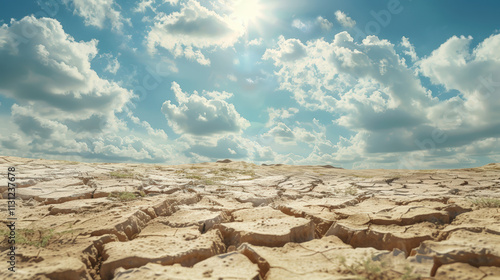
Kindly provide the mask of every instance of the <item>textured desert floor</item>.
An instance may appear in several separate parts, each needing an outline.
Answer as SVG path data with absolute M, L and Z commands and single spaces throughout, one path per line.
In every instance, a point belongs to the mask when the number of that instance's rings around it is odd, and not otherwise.
M 99 164 L 10 157 L 0 157 L 0 171 L 2 175 L 0 208 L 1 230 L 0 279 L 250 279 L 500 279 L 500 164 L 491 164 L 478 168 L 450 170 L 347 170 L 325 166 L 296 166 L 276 165 L 260 166 L 243 162 L 224 162 L 169 166 L 146 164 Z M 7 219 L 7 168 L 14 165 L 17 186 L 16 217 L 16 272 L 7 271 L 8 236 Z

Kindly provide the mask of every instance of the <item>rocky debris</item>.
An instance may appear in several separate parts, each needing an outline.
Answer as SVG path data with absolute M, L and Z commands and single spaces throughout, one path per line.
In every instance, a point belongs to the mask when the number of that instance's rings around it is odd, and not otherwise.
M 0 279 L 212 279 L 412 279 L 472 279 L 491 280 L 500 278 L 500 164 L 491 164 L 483 167 L 455 170 L 368 170 L 358 171 L 322 166 L 294 166 L 275 164 L 266 166 L 230 161 L 172 166 L 137 164 L 99 164 L 0 157 L 0 168 L 16 167 L 16 243 L 16 273 L 0 269 Z M 2 186 L 0 205 L 1 256 L 8 256 L 8 189 Z

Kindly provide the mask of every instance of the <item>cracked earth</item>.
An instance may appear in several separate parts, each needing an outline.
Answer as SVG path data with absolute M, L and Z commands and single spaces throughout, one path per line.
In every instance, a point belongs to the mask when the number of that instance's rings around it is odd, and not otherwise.
M 0 189 L 4 199 L 0 199 L 1 238 L 1 256 L 6 258 L 9 245 L 7 241 L 7 168 L 14 165 L 17 186 L 16 225 L 17 264 L 15 273 L 8 271 L 6 263 L 0 273 L 2 279 L 230 279 L 500 279 L 500 164 L 490 164 L 479 168 L 448 170 L 346 170 L 329 166 L 256 165 L 243 162 L 220 161 L 215 163 L 175 165 L 85 163 L 9 157 L 0 157 L 0 168 L 3 180 Z

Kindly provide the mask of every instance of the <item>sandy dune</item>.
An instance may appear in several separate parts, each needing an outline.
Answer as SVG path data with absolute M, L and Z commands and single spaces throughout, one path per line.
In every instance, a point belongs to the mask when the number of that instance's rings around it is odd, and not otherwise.
M 256 165 L 243 162 L 223 162 L 170 166 L 146 164 L 99 164 L 0 157 L 0 168 L 3 180 L 1 185 L 0 216 L 2 220 L 1 262 L 0 279 L 239 279 L 383 279 L 500 279 L 500 164 L 491 164 L 478 168 L 454 170 L 347 170 L 325 166 Z M 9 249 L 7 169 L 15 166 L 16 190 L 16 272 L 9 271 L 7 261 Z

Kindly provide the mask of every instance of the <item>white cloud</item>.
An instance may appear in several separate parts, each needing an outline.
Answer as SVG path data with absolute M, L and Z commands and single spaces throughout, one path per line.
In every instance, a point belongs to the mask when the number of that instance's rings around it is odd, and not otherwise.
M 30 16 L 17 21 L 12 21 L 11 26 L 3 25 L 0 29 L 5 44 L 0 45 L 0 60 L 4 62 L 0 66 L 0 72 L 6 73 L 0 77 L 0 84 L 1 92 L 7 96 L 14 99 L 22 106 L 32 106 L 37 113 L 46 117 L 62 120 L 83 120 L 95 116 L 108 117 L 116 112 L 121 112 L 126 103 L 132 98 L 132 93 L 115 83 L 100 78 L 90 67 L 90 61 L 97 55 L 97 40 L 86 42 L 76 42 L 73 38 L 66 34 L 58 21 L 50 18 L 37 19 Z M 32 30 L 34 36 L 21 45 L 16 40 L 23 36 L 23 30 Z
M 451 124 L 451 128 L 461 129 L 468 128 L 477 134 L 471 139 L 497 135 L 494 127 L 500 126 L 500 101 L 498 97 L 500 90 L 500 68 L 500 56 L 497 51 L 500 46 L 500 35 L 496 34 L 486 39 L 470 52 L 469 47 L 472 37 L 452 37 L 435 50 L 427 57 L 418 62 L 421 73 L 429 78 L 433 83 L 442 85 L 448 90 L 456 90 L 460 92 L 460 96 L 443 101 L 439 107 L 433 108 L 429 114 L 441 117 L 441 121 L 446 121 Z
M 304 32 L 309 30 L 311 26 L 310 25 L 309 23 L 305 23 L 299 19 L 294 19 L 292 22 L 292 27 L 296 28 Z
M 117 57 L 111 57 L 113 56 L 108 54 L 107 56 L 108 62 L 107 66 L 105 67 L 104 71 L 114 74 L 116 74 L 120 67 L 120 64 Z
M 276 124 L 277 124 L 278 120 L 284 121 L 282 120 L 288 119 L 294 116 L 299 110 L 296 108 L 291 107 L 293 108 L 284 109 L 268 108 L 269 119 L 267 123 L 266 122 L 266 127 L 270 127 Z
M 210 135 L 224 133 L 238 133 L 245 129 L 250 125 L 248 121 L 239 115 L 234 106 L 223 100 L 229 97 L 228 93 L 205 93 L 206 97 L 202 96 L 196 92 L 190 95 L 184 93 L 178 84 L 173 82 L 171 88 L 175 95 L 178 105 L 172 104 L 170 100 L 163 103 L 162 110 L 166 117 L 169 124 L 177 134 L 181 134 L 186 133 L 192 135 Z
M 414 62 L 418 60 L 418 56 L 417 55 L 414 47 L 410 42 L 408 38 L 403 36 L 402 39 L 401 46 L 402 46 L 407 49 L 403 52 L 403 53 L 411 57 L 412 62 Z
M 140 13 L 144 13 L 148 8 L 152 10 L 155 13 L 158 5 L 159 6 L 162 4 L 158 4 L 157 6 L 153 6 L 156 4 L 156 0 L 141 0 L 133 10 L 133 12 Z M 176 4 L 180 1 L 178 0 L 163 0 L 162 3 L 168 3 L 171 5 L 178 5 Z
M 207 66 L 211 63 L 209 59 L 208 59 L 202 54 L 200 50 L 196 50 L 195 52 L 191 46 L 187 46 L 184 50 L 184 56 L 189 59 L 197 61 L 199 64 Z
M 167 140 L 168 138 L 167 134 L 161 129 L 156 129 L 152 128 L 150 124 L 146 121 L 142 121 L 137 117 L 136 117 L 130 112 L 129 111 L 128 116 L 132 121 L 134 123 L 141 126 L 146 129 L 148 135 L 151 136 L 156 137 L 163 140 Z
M 339 10 L 338 9 L 335 13 L 336 18 L 337 20 L 342 26 L 350 28 L 354 27 L 356 25 L 356 21 L 351 18 L 348 16 L 343 12 Z
M 333 23 L 332 23 L 326 19 L 321 16 L 318 16 L 316 20 L 319 25 L 321 29 L 328 31 L 333 27 Z
M 243 26 L 232 21 L 228 16 L 220 15 L 202 6 L 198 1 L 190 0 L 186 3 L 182 3 L 180 12 L 174 12 L 168 15 L 160 13 L 156 16 L 154 25 L 147 36 L 147 42 L 150 52 L 155 53 L 158 47 L 164 48 L 171 52 L 175 57 L 184 56 L 194 60 L 203 65 L 209 65 L 210 61 L 201 53 L 201 49 L 212 47 L 216 47 L 225 48 L 233 46 L 239 39 L 244 34 L 245 30 Z
M 253 46 L 257 46 L 262 44 L 263 40 L 262 38 L 257 38 L 255 39 L 254 39 L 248 42 L 248 45 Z
M 204 95 L 209 99 L 218 100 L 224 100 L 233 97 L 233 94 L 225 91 L 220 92 L 216 91 L 204 91 L 203 94 Z
M 271 129 L 261 136 L 265 139 L 270 139 L 277 144 L 292 145 L 297 145 L 306 144 L 310 149 L 317 149 L 318 146 L 322 146 L 329 142 L 326 137 L 326 129 L 324 125 L 320 124 L 318 120 L 314 119 L 312 123 L 302 122 L 287 120 L 288 118 L 292 118 L 295 114 L 287 115 L 287 110 L 285 110 L 285 116 L 281 118 L 284 119 L 284 122 L 276 122 Z M 315 151 L 310 150 L 311 153 Z
M 111 24 L 113 30 L 117 31 L 121 31 L 123 27 L 124 22 L 130 24 L 130 19 L 123 18 L 119 10 L 119 6 L 112 0 L 62 0 L 66 5 L 73 4 L 74 9 L 74 13 L 84 18 L 85 24 L 97 27 L 101 29 L 105 27 L 105 22 L 109 20 Z
M 57 121 L 44 118 L 36 115 L 36 114 L 31 107 L 22 107 L 15 104 L 12 107 L 12 119 L 23 133 L 31 138 L 30 149 L 34 151 L 43 152 L 50 151 L 50 153 L 84 153 L 89 150 L 86 144 L 75 140 L 76 133 L 69 130 L 67 126 Z
M 277 143 L 284 144 L 296 144 L 294 143 L 295 139 L 295 136 L 292 130 L 288 126 L 281 122 L 277 123 L 274 127 L 270 129 L 267 133 L 263 134 L 263 137 L 270 137 L 274 139 Z
M 15 100 L 15 104 L 11 107 L 11 116 L 8 122 L 9 136 L 0 136 L 1 153 L 9 153 L 14 148 L 17 156 L 38 157 L 64 157 L 76 160 L 88 159 L 97 160 L 126 160 L 163 161 L 169 160 L 171 148 L 159 141 L 166 141 L 166 134 L 161 130 L 153 129 L 148 123 L 137 120 L 149 135 L 154 136 L 138 138 L 134 132 L 127 129 L 127 123 L 115 116 L 119 113 L 127 110 L 126 105 L 133 96 L 131 92 L 110 81 L 100 78 L 91 67 L 91 60 L 98 55 L 96 40 L 76 42 L 73 38 L 66 34 L 57 19 L 26 17 L 18 21 L 12 20 L 10 26 L 4 25 L 0 27 L 0 70 L 4 74 L 0 78 L 0 93 Z M 28 39 L 23 38 L 27 29 L 32 36 Z
M 277 49 L 267 49 L 263 55 L 263 59 L 273 59 L 276 66 L 283 65 L 288 62 L 297 60 L 305 57 L 306 53 L 306 49 L 304 44 L 300 40 L 296 39 L 286 39 L 282 36 L 279 36 L 278 47 Z
M 310 21 L 312 20 L 305 21 L 298 19 L 294 19 L 292 22 L 291 26 L 302 31 L 302 32 L 306 32 L 310 31 L 314 28 L 319 27 L 320 29 L 328 31 L 329 30 L 333 27 L 333 24 L 326 19 L 320 16 L 318 16 L 315 21 Z
M 177 140 L 184 143 L 185 147 L 184 154 L 192 159 L 196 159 L 199 161 L 213 161 L 217 159 L 227 158 L 261 162 L 262 161 L 273 161 L 277 155 L 270 147 L 263 146 L 255 141 L 246 138 L 239 135 L 230 134 L 228 135 L 223 135 L 207 137 L 188 137 L 182 136 Z
M 321 110 L 332 113 L 333 124 L 347 128 L 353 132 L 353 136 L 334 145 L 317 145 L 316 151 L 296 162 L 329 157 L 318 154 L 323 148 L 331 151 L 331 160 L 345 161 L 355 159 L 374 163 L 387 164 L 398 160 L 401 155 L 413 151 L 425 150 L 426 157 L 435 157 L 441 150 L 471 145 L 488 137 L 500 137 L 500 102 L 493 95 L 498 94 L 500 85 L 493 77 L 500 77 L 500 57 L 493 51 L 500 41 L 500 35 L 488 38 L 472 51 L 468 52 L 468 38 L 452 38 L 428 57 L 415 64 L 420 67 L 420 71 L 435 83 L 442 84 L 448 89 L 459 90 L 462 95 L 441 101 L 431 95 L 430 91 L 423 87 L 418 76 L 408 67 L 389 41 L 370 35 L 357 44 L 347 32 L 340 32 L 330 44 L 322 39 L 310 41 L 304 43 L 297 39 L 286 39 L 281 36 L 275 49 L 266 49 L 263 58 L 273 60 L 281 89 L 291 92 L 298 104 L 309 110 Z M 296 142 L 301 129 L 286 122 L 279 124 L 278 118 L 269 116 L 274 125 L 268 134 L 278 137 L 283 144 Z M 303 134 L 304 139 L 312 140 L 311 135 Z
M 146 10 L 148 8 L 154 11 L 155 11 L 155 7 L 154 9 L 153 5 L 155 2 L 155 0 L 141 0 L 133 10 L 135 12 L 137 12 L 144 13 Z

